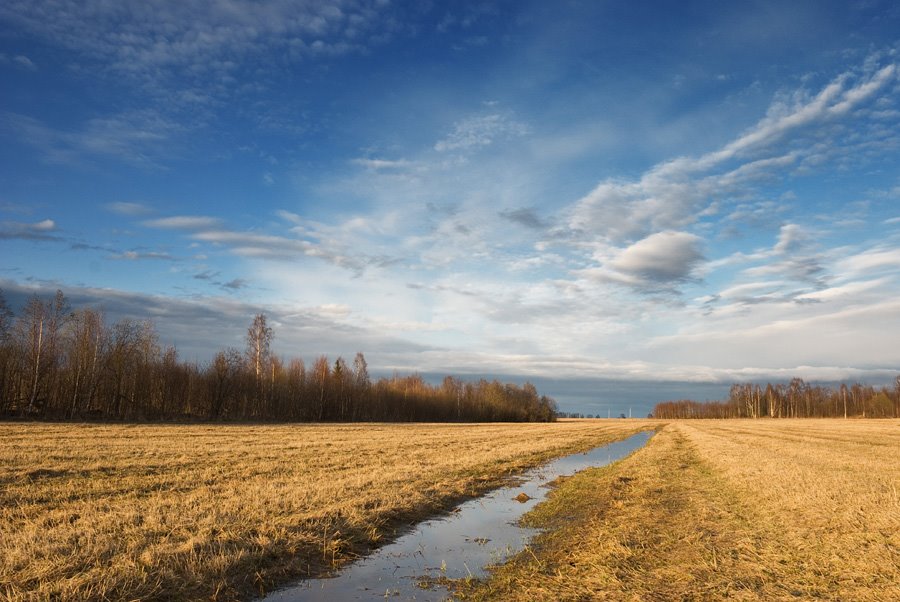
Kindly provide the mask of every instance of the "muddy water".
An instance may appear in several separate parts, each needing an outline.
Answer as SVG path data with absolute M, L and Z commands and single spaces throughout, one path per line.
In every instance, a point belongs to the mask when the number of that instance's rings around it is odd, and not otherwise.
M 425 521 L 415 526 L 413 530 L 347 567 L 332 577 L 308 580 L 297 585 L 271 593 L 264 602 L 324 601 L 389 599 L 396 600 L 444 600 L 450 597 L 447 590 L 438 586 L 425 586 L 429 579 L 477 577 L 485 577 L 487 565 L 501 562 L 522 548 L 537 531 L 517 525 L 520 517 L 545 498 L 548 492 L 547 483 L 563 475 L 570 475 L 585 468 L 605 465 L 622 458 L 645 444 L 653 433 L 643 432 L 621 441 L 597 448 L 586 453 L 564 457 L 524 473 L 519 484 L 494 490 L 479 498 L 465 502 L 446 515 Z

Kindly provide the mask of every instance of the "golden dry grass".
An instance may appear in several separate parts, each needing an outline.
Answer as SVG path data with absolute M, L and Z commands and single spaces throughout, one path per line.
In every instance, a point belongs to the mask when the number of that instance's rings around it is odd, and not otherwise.
M 532 548 L 496 570 L 488 582 L 460 589 L 465 597 L 477 600 L 809 600 L 900 600 L 900 420 L 853 421 L 825 420 L 700 421 L 671 423 L 643 449 L 611 467 L 587 471 L 563 482 L 548 500 L 527 517 L 533 524 L 549 529 Z
M 392 536 L 397 527 L 449 506 L 454 501 L 495 486 L 510 474 L 549 458 L 618 439 L 651 424 L 643 421 L 565 421 L 554 424 L 425 425 L 171 426 L 0 424 L 0 598 L 7 600 L 183 600 L 247 598 L 286 581 L 317 574 Z

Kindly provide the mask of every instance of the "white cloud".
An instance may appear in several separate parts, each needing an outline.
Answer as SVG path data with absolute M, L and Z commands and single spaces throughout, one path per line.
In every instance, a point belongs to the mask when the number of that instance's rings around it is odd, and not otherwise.
M 148 220 L 141 222 L 146 226 L 156 228 L 198 230 L 216 228 L 220 226 L 222 222 L 219 218 L 207 216 L 172 216 L 168 217 Z
M 362 51 L 389 38 L 394 23 L 382 15 L 392 9 L 387 3 L 328 0 L 313 2 L 290 0 L 260 3 L 247 0 L 232 0 L 228 2 L 170 2 L 157 0 L 140 3 L 85 3 L 74 0 L 58 0 L 52 3 L 10 0 L 0 5 L 0 18 L 25 32 L 41 37 L 44 41 L 73 51 L 73 62 L 82 60 L 103 71 L 141 82 L 154 93 L 177 89 L 177 94 L 164 93 L 168 101 L 205 102 L 210 95 L 220 95 L 236 84 L 235 76 L 248 63 L 257 70 L 256 58 L 267 52 L 275 52 L 290 64 L 316 55 L 336 55 Z M 195 85 L 188 89 L 178 75 L 188 76 Z
M 30 224 L 30 228 L 34 230 L 43 232 L 55 230 L 56 226 L 54 220 L 50 219 L 46 219 L 32 224 Z
M 150 168 L 159 168 L 161 160 L 171 158 L 173 140 L 184 131 L 183 127 L 153 110 L 127 112 L 106 117 L 90 119 L 77 128 L 63 130 L 54 128 L 34 118 L 14 113 L 0 113 L 0 125 L 12 131 L 19 139 L 43 152 L 48 161 L 56 163 L 77 164 L 92 156 L 102 156 Z
M 771 297 L 775 292 L 780 290 L 785 283 L 782 281 L 767 281 L 763 282 L 758 282 L 739 284 L 731 286 L 719 292 L 717 297 L 729 301 L 745 301 L 749 299 L 758 299 L 761 297 Z
M 221 288 L 225 290 L 232 291 L 236 291 L 247 287 L 248 285 L 247 281 L 243 279 L 234 279 L 227 282 L 221 284 Z
M 640 288 L 655 290 L 669 288 L 690 278 L 694 269 L 703 258 L 701 250 L 701 239 L 695 235 L 683 232 L 667 231 L 651 235 L 620 251 L 600 268 L 593 270 L 585 270 L 584 274 L 600 279 L 607 279 Z
M 870 273 L 886 269 L 895 269 L 900 268 L 900 248 L 886 248 L 882 247 L 868 250 L 847 257 L 837 262 L 835 269 L 837 273 L 844 275 L 857 275 Z
M 29 57 L 22 55 L 16 55 L 12 60 L 12 62 L 20 67 L 30 71 L 33 71 L 37 69 L 37 67 Z
M 808 293 L 798 297 L 797 300 L 802 301 L 809 301 L 828 302 L 842 299 L 852 301 L 864 293 L 876 292 L 880 290 L 887 290 L 892 285 L 892 279 L 887 277 L 872 280 L 858 281 L 851 282 L 846 284 Z
M 15 55 L 11 57 L 4 53 L 0 53 L 0 64 L 11 64 L 19 68 L 31 71 L 37 70 L 37 67 L 33 61 L 28 57 L 24 55 Z
M 329 231 L 333 233 L 338 231 L 310 221 L 305 221 L 298 215 L 283 210 L 276 213 L 279 217 L 297 225 L 290 230 L 299 237 L 290 237 L 251 231 L 238 231 L 225 228 L 221 219 L 207 216 L 174 216 L 143 221 L 143 225 L 150 227 L 190 231 L 189 237 L 194 240 L 228 248 L 233 254 L 248 258 L 261 259 L 288 260 L 300 257 L 311 257 L 320 259 L 358 274 L 370 267 L 384 265 L 392 260 L 388 257 L 368 255 L 362 252 L 350 252 L 351 245 L 327 235 Z M 349 220 L 346 227 L 357 232 L 367 224 L 366 220 Z M 318 242 L 307 238 L 319 238 Z
M 781 227 L 778 240 L 770 252 L 757 253 L 754 258 L 758 260 L 763 259 L 770 261 L 766 265 L 751 267 L 744 270 L 744 275 L 752 278 L 778 276 L 790 280 L 808 283 L 818 286 L 824 286 L 826 276 L 823 256 L 816 251 L 815 241 L 812 235 L 807 229 L 796 224 L 786 224 Z
M 142 260 L 157 260 L 174 261 L 175 259 L 171 254 L 164 252 L 131 250 L 118 253 L 114 253 L 109 256 L 110 259 L 119 260 L 135 261 Z
M 594 205 L 583 198 L 557 215 L 533 193 L 537 169 L 520 150 L 530 145 L 493 148 L 476 162 L 447 162 L 448 149 L 477 150 L 494 140 L 488 126 L 482 137 L 476 123 L 458 124 L 458 139 L 444 138 L 443 153 L 404 154 L 407 165 L 354 162 L 352 187 L 327 190 L 366 196 L 374 207 L 368 217 L 343 217 L 339 223 L 327 227 L 293 213 L 282 216 L 297 227 L 292 233 L 309 240 L 353 242 L 358 251 L 392 243 L 403 250 L 404 264 L 363 276 L 366 286 L 354 281 L 354 294 L 367 299 L 366 309 L 346 318 L 356 324 L 410 325 L 407 331 L 440 333 L 434 338 L 417 338 L 449 349 L 405 361 L 420 367 L 433 360 L 453 365 L 501 365 L 548 374 L 554 370 L 637 378 L 707 376 L 711 378 L 773 374 L 782 369 L 759 350 L 788 343 L 774 335 L 753 348 L 758 355 L 734 352 L 709 369 L 689 356 L 679 357 L 675 342 L 663 357 L 660 346 L 648 351 L 644 342 L 683 327 L 687 335 L 709 320 L 709 329 L 723 334 L 798 319 L 833 303 L 822 291 L 834 280 L 833 259 L 825 245 L 828 231 L 813 228 L 795 217 L 796 206 L 810 199 L 788 194 L 770 198 L 769 183 L 793 173 L 811 152 L 803 144 L 816 137 L 841 147 L 844 142 L 830 126 L 854 118 L 855 113 L 814 113 L 812 120 L 780 121 L 816 99 L 798 95 L 757 124 L 767 135 L 744 140 L 745 132 L 713 153 L 660 163 L 635 179 L 608 179 L 597 185 Z M 316 294 L 319 301 L 343 298 L 344 284 L 322 275 L 323 284 L 311 287 L 309 268 L 286 264 L 266 284 L 287 298 Z M 731 251 L 727 257 L 705 263 L 703 243 L 731 225 L 775 230 L 768 247 Z M 848 373 L 840 362 L 821 363 L 814 354 L 804 362 L 798 352 L 787 366 L 805 366 L 802 375 Z M 672 294 L 681 289 L 705 286 L 701 278 L 722 287 L 720 293 L 689 301 Z M 833 105 L 848 91 L 875 79 L 852 74 L 841 80 Z M 389 210 L 403 215 L 388 228 L 374 227 Z M 463 359 L 468 348 L 480 349 L 470 363 Z M 604 361 L 604 357 L 632 357 L 634 362 Z M 853 294 L 835 294 L 834 301 L 846 302 Z M 869 100 L 853 96 L 858 108 Z
M 766 199 L 756 200 L 744 203 L 739 203 L 731 212 L 724 216 L 724 222 L 726 226 L 718 235 L 723 239 L 732 238 L 739 235 L 742 228 L 769 228 L 776 227 L 782 220 L 782 214 L 786 212 L 792 202 L 796 200 L 795 195 L 785 193 L 778 202 Z
M 439 152 L 466 150 L 490 145 L 498 140 L 524 136 L 530 132 L 528 126 L 515 120 L 509 114 L 495 113 L 480 115 L 466 118 L 455 123 L 451 132 L 444 138 L 434 145 L 434 149 Z
M 0 222 L 0 240 L 20 239 L 24 240 L 43 241 L 58 241 L 62 239 L 52 233 L 57 230 L 57 226 L 54 220 L 50 219 L 45 219 L 37 222 L 29 222 L 7 221 Z
M 778 254 L 793 253 L 806 247 L 810 238 L 806 231 L 800 226 L 796 224 L 786 224 L 781 227 L 778 241 L 774 248 L 774 252 Z
M 381 170 L 400 169 L 408 167 L 412 164 L 409 161 L 401 159 L 397 160 L 379 159 L 373 158 L 357 158 L 352 160 L 353 164 L 372 170 Z
M 151 208 L 141 203 L 131 202 L 113 202 L 105 205 L 106 209 L 114 213 L 127 216 L 137 216 L 146 215 L 153 212 Z
M 606 179 L 573 205 L 568 222 L 569 228 L 582 238 L 619 242 L 632 241 L 658 231 L 684 228 L 694 223 L 703 211 L 723 199 L 739 200 L 751 192 L 753 185 L 777 175 L 811 155 L 815 149 L 809 144 L 803 144 L 806 128 L 812 128 L 819 144 L 826 140 L 832 148 L 841 146 L 835 134 L 825 127 L 891 86 L 895 79 L 896 67 L 892 64 L 860 74 L 847 72 L 837 77 L 814 96 L 799 92 L 772 105 L 768 115 L 751 128 L 718 150 L 696 157 L 682 157 L 656 165 L 637 180 Z M 786 151 L 780 144 L 786 140 L 789 133 L 792 137 L 790 150 Z
M 545 229 L 548 225 L 545 221 L 538 216 L 534 209 L 530 208 L 516 208 L 499 212 L 500 216 L 512 222 L 531 229 L 540 230 Z
M 854 368 L 880 370 L 894 369 L 900 362 L 900 349 L 895 343 L 895 333 L 900 331 L 900 301 L 870 294 L 864 299 L 847 294 L 839 304 L 835 295 L 830 303 L 755 306 L 754 311 L 728 315 L 699 322 L 677 334 L 657 337 L 649 341 L 647 358 L 659 362 L 691 363 L 721 369 L 749 366 L 762 370 L 808 367 Z M 866 289 L 861 287 L 856 290 L 857 295 Z

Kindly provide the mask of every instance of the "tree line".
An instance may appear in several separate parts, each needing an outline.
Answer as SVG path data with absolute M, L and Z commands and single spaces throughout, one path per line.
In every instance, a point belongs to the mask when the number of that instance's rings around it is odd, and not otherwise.
M 877 389 L 873 386 L 856 383 L 849 385 L 842 383 L 836 387 L 814 385 L 796 377 L 788 383 L 769 383 L 764 386 L 750 383 L 740 383 L 731 385 L 728 400 L 700 402 L 689 400 L 667 401 L 656 404 L 652 413 L 653 417 L 663 419 L 702 418 L 798 418 L 831 417 L 900 418 L 900 375 L 895 380 L 893 388 L 883 387 Z
M 168 420 L 249 421 L 552 421 L 557 417 L 555 400 L 539 394 L 533 384 L 516 385 L 484 380 L 469 382 L 447 375 L 439 385 L 431 385 L 418 375 L 371 379 L 364 354 L 358 352 L 350 364 L 340 356 L 332 363 L 324 354 L 309 365 L 296 358 L 285 361 L 272 352 L 273 331 L 264 313 L 255 316 L 247 332 L 245 349 L 229 348 L 217 352 L 211 361 L 204 363 L 180 361 L 175 347 L 161 345 L 153 321 L 123 319 L 109 326 L 100 310 L 88 306 L 73 311 L 61 290 L 50 300 L 31 297 L 17 316 L 10 308 L 0 290 L 0 417 L 63 420 L 83 419 L 121 421 Z

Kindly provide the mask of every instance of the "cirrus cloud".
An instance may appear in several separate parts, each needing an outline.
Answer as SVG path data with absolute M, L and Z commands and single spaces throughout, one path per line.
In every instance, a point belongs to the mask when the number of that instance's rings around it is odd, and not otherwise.
M 573 236 L 580 240 L 605 240 L 620 243 L 634 240 L 662 230 L 687 228 L 707 213 L 717 211 L 717 205 L 722 199 L 745 200 L 756 186 L 813 157 L 826 141 L 831 153 L 853 142 L 841 138 L 841 129 L 829 128 L 837 119 L 851 117 L 851 109 L 858 109 L 895 84 L 897 69 L 893 63 L 883 66 L 868 63 L 859 69 L 847 71 L 836 77 L 814 96 L 802 90 L 773 103 L 767 115 L 754 126 L 716 150 L 697 157 L 681 157 L 658 164 L 636 180 L 608 179 L 601 182 L 590 192 L 575 203 L 569 214 L 568 226 Z M 781 143 L 789 136 L 793 137 L 788 150 Z

